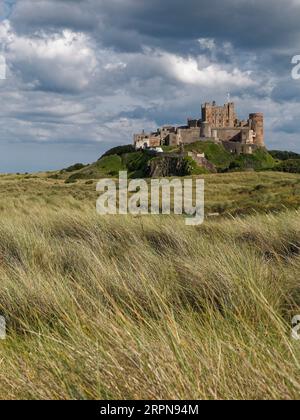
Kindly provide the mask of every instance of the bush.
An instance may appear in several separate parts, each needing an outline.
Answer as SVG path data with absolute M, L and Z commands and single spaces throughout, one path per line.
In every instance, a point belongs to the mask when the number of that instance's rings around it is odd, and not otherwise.
M 72 172 L 80 170 L 86 167 L 88 165 L 85 165 L 81 163 L 77 163 L 63 170 L 66 172 Z
M 48 179 L 52 179 L 56 180 L 59 179 L 59 175 L 57 174 L 53 174 L 55 175 L 48 176 Z
M 298 159 L 289 159 L 283 161 L 274 168 L 274 170 L 282 172 L 293 173 L 300 173 L 300 160 Z
M 71 178 L 71 177 L 65 180 L 65 184 L 70 184 L 78 182 L 77 181 L 77 179 Z
M 131 153 L 135 152 L 135 149 L 133 145 L 127 145 L 123 146 L 119 146 L 111 149 L 106 152 L 99 160 L 100 160 L 104 157 L 110 156 L 112 155 L 116 155 L 120 156 L 124 154 Z
M 269 153 L 274 159 L 283 160 L 283 161 L 292 159 L 295 160 L 295 159 L 300 160 L 300 154 L 298 154 L 294 152 L 287 151 L 283 151 L 273 150 L 274 151 L 269 151 Z

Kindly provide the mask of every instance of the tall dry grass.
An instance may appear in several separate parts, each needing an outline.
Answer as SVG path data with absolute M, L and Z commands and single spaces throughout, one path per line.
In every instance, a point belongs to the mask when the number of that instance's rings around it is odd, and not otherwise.
M 127 217 L 100 218 L 89 206 L 47 208 L 37 203 L 30 210 L 20 207 L 2 212 L 0 223 L 0 313 L 7 318 L 7 339 L 1 342 L 0 398 L 22 399 L 297 399 L 300 395 L 300 344 L 290 338 L 291 318 L 300 312 L 300 220 L 298 211 L 288 211 L 275 215 L 209 221 L 197 228 L 186 227 L 183 219 L 172 217 L 131 218 Z

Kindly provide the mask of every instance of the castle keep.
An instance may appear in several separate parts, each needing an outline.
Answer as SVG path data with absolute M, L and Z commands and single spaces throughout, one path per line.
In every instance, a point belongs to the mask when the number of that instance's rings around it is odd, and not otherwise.
M 248 120 L 238 120 L 235 108 L 235 104 L 231 102 L 219 107 L 215 102 L 202 104 L 202 114 L 200 119 L 188 119 L 186 126 L 175 127 L 173 126 L 166 126 L 159 128 L 156 132 L 148 133 L 143 132 L 139 134 L 134 135 L 134 144 L 136 149 L 157 148 L 163 146 L 178 146 L 182 144 L 190 144 L 199 141 L 212 141 L 216 143 L 222 143 L 225 148 L 231 153 L 244 154 L 252 154 L 258 147 L 264 147 L 264 119 L 263 114 L 259 113 L 250 114 Z

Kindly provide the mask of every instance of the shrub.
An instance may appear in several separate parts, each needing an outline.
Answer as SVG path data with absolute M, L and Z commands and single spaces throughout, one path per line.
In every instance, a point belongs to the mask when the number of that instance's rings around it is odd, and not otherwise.
M 297 159 L 298 161 L 300 158 L 300 154 L 294 153 L 296 152 L 285 151 L 271 150 L 273 151 L 269 151 L 269 153 L 274 159 L 283 160 Z
M 69 178 L 65 180 L 65 184 L 67 184 L 76 183 L 77 181 L 77 179 L 73 178 L 69 177 L 71 178 Z
M 77 163 L 73 165 L 63 170 L 63 171 L 68 172 L 72 172 L 80 170 L 86 167 L 88 165 L 85 165 L 81 163 Z
M 123 146 L 119 146 L 111 149 L 106 152 L 105 153 L 99 160 L 100 160 L 104 157 L 106 157 L 112 155 L 116 155 L 120 156 L 124 154 L 131 153 L 135 152 L 135 149 L 133 145 L 125 145 Z
M 274 170 L 283 172 L 294 173 L 300 173 L 300 159 L 289 159 L 283 161 L 274 168 Z

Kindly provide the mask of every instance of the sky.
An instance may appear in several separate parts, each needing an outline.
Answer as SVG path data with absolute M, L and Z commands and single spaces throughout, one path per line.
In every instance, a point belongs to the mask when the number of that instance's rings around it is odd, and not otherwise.
M 292 78 L 292 57 L 300 54 L 300 0 L 44 0 L 0 0 L 0 54 L 6 62 L 6 80 L 0 80 L 0 172 L 28 172 L 63 168 L 77 162 L 89 163 L 97 160 L 105 150 L 118 145 L 131 143 L 134 132 L 153 130 L 164 124 L 182 125 L 190 117 L 200 117 L 201 103 L 215 100 L 222 105 L 227 101 L 228 93 L 236 104 L 239 117 L 244 120 L 252 111 L 265 113 L 266 140 L 267 148 L 300 151 L 300 81 Z

